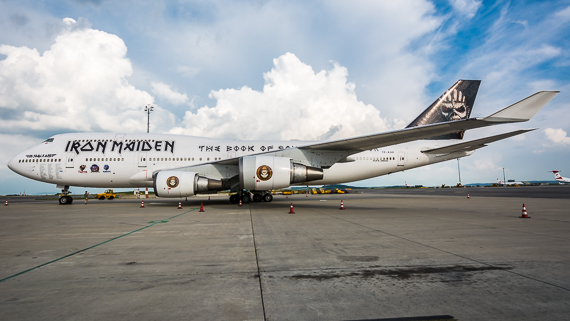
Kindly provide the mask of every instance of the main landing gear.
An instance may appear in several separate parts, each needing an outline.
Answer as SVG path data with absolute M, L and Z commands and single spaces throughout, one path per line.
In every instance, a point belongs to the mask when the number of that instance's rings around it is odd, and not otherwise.
M 248 192 L 242 192 L 241 195 L 241 199 L 242 203 L 248 203 L 252 201 L 253 199 L 253 202 L 262 202 L 260 201 L 270 202 L 273 200 L 273 196 L 269 193 L 257 192 L 252 193 Z M 230 200 L 229 198 L 231 204 L 235 204 L 239 203 L 240 199 L 240 193 L 238 193 L 230 196 Z
M 73 200 L 73 198 L 67 194 L 69 194 L 69 186 L 65 186 L 63 187 L 61 195 L 59 199 L 59 204 L 61 205 L 65 205 L 72 204 Z

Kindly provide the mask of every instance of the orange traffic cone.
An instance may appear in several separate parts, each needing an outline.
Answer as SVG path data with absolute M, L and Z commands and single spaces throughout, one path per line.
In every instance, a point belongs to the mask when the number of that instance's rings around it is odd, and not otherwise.
M 201 203 L 200 210 L 199 212 L 204 212 L 203 205 L 203 203 Z
M 178 209 L 182 209 L 181 202 L 179 201 Z
M 470 195 L 468 193 L 467 198 L 468 199 L 470 199 Z
M 290 210 L 289 214 L 295 214 L 293 207 L 293 206 L 292 202 L 290 206 Z
M 523 205 L 522 214 L 520 218 L 530 218 L 530 216 L 528 216 L 528 215 L 524 202 Z
M 5 206 L 8 206 L 8 201 L 6 199 L 5 204 Z
M 142 208 L 146 207 L 144 205 L 144 201 L 145 200 L 141 201 L 141 206 L 140 207 Z
M 239 206 L 242 206 L 242 202 L 241 197 L 239 201 Z
M 343 202 L 341 199 L 340 210 L 344 210 L 344 207 Z

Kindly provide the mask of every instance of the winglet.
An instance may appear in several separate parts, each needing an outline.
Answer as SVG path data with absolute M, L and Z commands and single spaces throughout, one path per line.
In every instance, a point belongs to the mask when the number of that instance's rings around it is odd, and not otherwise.
M 541 91 L 530 96 L 489 116 L 485 117 L 483 120 L 491 122 L 523 122 L 529 120 L 559 93 L 559 91 Z

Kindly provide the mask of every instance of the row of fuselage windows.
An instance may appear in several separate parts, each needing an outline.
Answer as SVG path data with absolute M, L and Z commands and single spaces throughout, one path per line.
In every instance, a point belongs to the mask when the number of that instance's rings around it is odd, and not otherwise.
M 181 158 L 150 158 L 147 160 L 152 161 L 195 161 L 195 158 L 187 157 L 183 157 L 185 158 L 179 157 Z M 84 160 L 89 162 L 93 161 L 124 161 L 124 158 L 87 158 Z M 223 159 L 220 157 L 216 157 L 212 160 L 217 161 Z M 211 161 L 209 157 L 204 160 L 209 161 Z M 201 157 L 197 159 L 201 161 L 203 160 Z M 146 161 L 144 158 L 141 160 Z
M 19 160 L 19 163 L 46 163 L 61 162 L 61 159 L 22 159 L 24 160 Z

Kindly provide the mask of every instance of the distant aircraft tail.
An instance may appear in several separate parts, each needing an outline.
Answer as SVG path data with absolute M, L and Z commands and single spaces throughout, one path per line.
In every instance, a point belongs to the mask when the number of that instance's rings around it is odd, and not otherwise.
M 473 107 L 480 84 L 481 80 L 459 80 L 433 103 L 420 115 L 405 128 L 415 127 L 419 126 L 469 118 Z M 430 138 L 439 140 L 450 139 L 463 139 L 464 131 L 453 133 Z
M 552 173 L 553 171 L 556 180 L 558 181 L 562 181 L 563 179 L 558 170 L 553 170 Z

